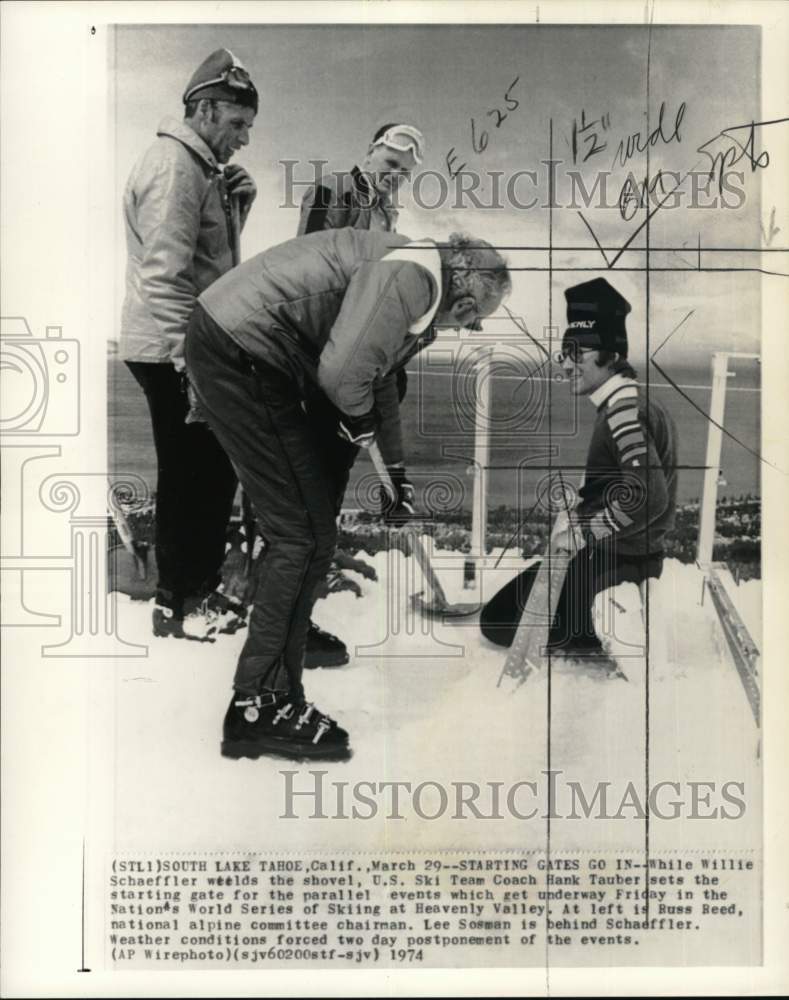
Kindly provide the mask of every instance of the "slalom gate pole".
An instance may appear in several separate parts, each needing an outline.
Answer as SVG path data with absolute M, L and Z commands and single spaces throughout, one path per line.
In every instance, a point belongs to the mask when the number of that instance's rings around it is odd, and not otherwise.
M 490 447 L 489 421 L 490 417 L 493 347 L 483 349 L 476 363 L 475 382 L 475 411 L 472 507 L 471 551 L 464 563 L 463 586 L 467 589 L 477 588 L 477 568 L 480 561 L 484 559 L 486 552 L 487 504 L 488 471 Z
M 704 476 L 700 513 L 699 534 L 697 553 L 697 562 L 702 569 L 706 569 L 712 562 L 714 542 L 718 485 L 722 447 L 722 432 L 720 428 L 723 424 L 728 368 L 728 357 L 726 353 L 714 352 L 712 359 L 712 386 L 709 416 L 713 422 L 709 423 Z
M 722 630 L 749 703 L 757 729 L 761 723 L 761 690 L 760 651 L 726 590 L 724 578 L 731 575 L 726 564 L 713 562 L 718 492 L 727 383 L 730 376 L 728 369 L 729 358 L 759 361 L 759 355 L 741 352 L 714 352 L 712 359 L 712 385 L 709 416 L 711 421 L 708 432 L 704 479 L 700 510 L 699 537 L 696 562 L 705 575 L 702 584 L 702 604 L 705 590 L 709 591 L 718 622 Z

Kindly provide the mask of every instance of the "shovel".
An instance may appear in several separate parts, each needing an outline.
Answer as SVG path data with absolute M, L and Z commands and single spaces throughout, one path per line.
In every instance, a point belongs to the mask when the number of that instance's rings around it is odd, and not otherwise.
M 454 603 L 449 602 L 425 548 L 416 526 L 412 524 L 403 529 L 395 529 L 406 541 L 405 554 L 414 556 L 424 576 L 426 582 L 432 594 L 432 600 L 425 599 L 422 592 L 412 596 L 413 605 L 427 615 L 451 618 L 469 616 L 478 612 L 481 606 L 479 602 L 473 603 L 464 602 Z M 383 487 L 392 500 L 396 502 L 397 494 L 377 443 L 373 442 L 368 449 L 375 468 Z

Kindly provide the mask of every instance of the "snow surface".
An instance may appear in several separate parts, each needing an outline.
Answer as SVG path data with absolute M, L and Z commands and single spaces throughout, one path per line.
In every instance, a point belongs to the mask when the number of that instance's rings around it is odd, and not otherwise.
M 349 730 L 354 753 L 349 762 L 300 764 L 278 758 L 232 761 L 220 756 L 221 727 L 245 630 L 208 645 L 150 637 L 151 606 L 117 594 L 120 636 L 149 645 L 147 658 L 114 660 L 111 688 L 115 759 L 107 762 L 114 788 L 113 838 L 118 849 L 302 849 L 306 847 L 379 849 L 545 847 L 547 828 L 544 770 L 561 772 L 550 826 L 551 850 L 643 848 L 646 823 L 630 808 L 615 822 L 570 817 L 565 781 L 580 781 L 589 800 L 597 782 L 609 782 L 609 810 L 616 813 L 629 781 L 642 797 L 647 783 L 680 782 L 680 796 L 669 790 L 660 798 L 665 813 L 672 798 L 690 802 L 689 781 L 717 782 L 708 804 L 697 807 L 704 815 L 720 804 L 723 782 L 743 782 L 746 809 L 739 819 L 650 819 L 650 849 L 759 847 L 761 835 L 759 733 L 708 596 L 702 604 L 702 576 L 697 567 L 667 560 L 662 578 L 651 583 L 649 667 L 643 654 L 644 628 L 638 587 L 627 583 L 597 597 L 595 613 L 599 634 L 607 636 L 629 681 L 606 681 L 554 658 L 548 668 L 514 691 L 511 682 L 498 686 L 505 653 L 482 638 L 476 617 L 443 622 L 412 611 L 409 597 L 425 586 L 414 562 L 398 551 L 363 557 L 377 569 L 377 583 L 354 574 L 363 596 L 341 592 L 317 603 L 313 619 L 345 640 L 353 656 L 347 667 L 305 672 L 307 696 Z M 406 794 L 401 819 L 383 820 L 390 809 L 390 795 L 380 795 L 378 815 L 367 820 L 346 818 L 354 802 L 350 789 L 339 807 L 334 782 L 366 782 L 475 782 L 484 790 L 477 803 L 482 814 L 491 814 L 490 782 L 502 782 L 502 819 L 448 818 L 456 811 L 453 785 L 443 819 L 420 819 Z M 463 554 L 439 550 L 433 559 L 450 600 L 488 599 L 525 564 L 519 557 L 487 558 L 477 592 L 462 589 Z M 286 812 L 284 772 L 291 772 L 295 790 L 314 790 L 314 771 L 323 771 L 323 812 L 341 818 L 277 819 Z M 761 596 L 759 580 L 733 589 L 733 599 L 753 625 Z M 522 813 L 537 807 L 535 818 L 519 819 L 503 807 L 507 790 L 518 781 L 536 782 L 537 793 L 522 788 L 514 803 Z M 433 788 L 420 800 L 427 815 L 440 809 L 439 793 Z M 315 797 L 303 796 L 292 807 L 300 817 L 309 817 Z

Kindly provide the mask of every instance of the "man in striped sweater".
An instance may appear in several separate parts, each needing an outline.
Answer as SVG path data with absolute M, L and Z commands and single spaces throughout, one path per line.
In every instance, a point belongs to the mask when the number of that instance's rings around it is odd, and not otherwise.
M 623 582 L 639 583 L 662 573 L 664 536 L 673 526 L 676 501 L 676 430 L 672 419 L 656 398 L 636 382 L 636 373 L 627 360 L 628 344 L 625 320 L 631 305 L 602 277 L 566 290 L 568 324 L 559 358 L 572 395 L 587 397 L 595 409 L 593 429 L 587 457 L 584 481 L 575 508 L 558 517 L 553 534 L 554 548 L 572 555 L 549 638 L 549 647 L 568 656 L 599 655 L 604 651 L 591 617 L 595 594 Z M 509 647 L 536 574 L 536 567 L 531 567 L 505 587 L 482 610 L 481 625 L 486 638 Z

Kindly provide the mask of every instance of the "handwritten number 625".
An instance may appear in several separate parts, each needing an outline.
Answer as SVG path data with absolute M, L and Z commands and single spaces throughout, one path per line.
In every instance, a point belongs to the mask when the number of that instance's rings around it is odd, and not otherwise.
M 487 111 L 487 116 L 495 116 L 495 127 L 499 129 L 510 113 L 519 107 L 520 103 L 517 99 L 511 96 L 511 92 L 518 83 L 520 78 L 518 75 L 512 82 L 505 93 L 504 98 L 508 111 L 503 111 L 497 107 Z M 481 130 L 478 138 L 476 134 L 475 118 L 471 117 L 471 137 L 472 147 L 477 154 L 484 152 L 489 142 L 489 134 L 487 130 Z

